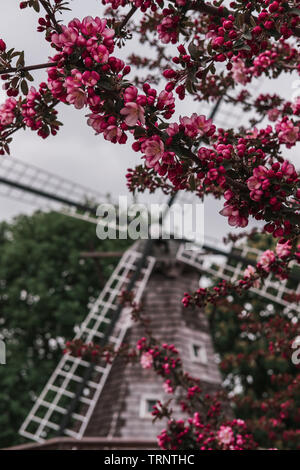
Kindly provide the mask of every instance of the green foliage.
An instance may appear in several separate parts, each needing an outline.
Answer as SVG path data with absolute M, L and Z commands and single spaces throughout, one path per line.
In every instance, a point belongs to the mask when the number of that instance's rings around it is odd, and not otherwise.
M 286 314 L 283 306 L 257 295 L 250 291 L 245 291 L 242 295 L 233 294 L 224 299 L 224 301 L 216 306 L 209 305 L 207 309 L 215 348 L 221 359 L 220 365 L 227 391 L 231 393 L 232 401 L 236 417 L 244 419 L 253 433 L 256 440 L 262 448 L 276 447 L 280 449 L 299 449 L 300 442 L 298 433 L 300 416 L 298 388 L 295 382 L 299 383 L 299 367 L 294 366 L 291 360 L 292 351 L 291 346 L 292 341 L 299 333 L 300 310 L 296 307 Z M 248 244 L 261 250 L 274 249 L 274 242 L 272 237 L 258 235 Z M 298 282 L 289 279 L 287 285 L 290 289 L 295 289 Z M 238 262 L 232 258 L 228 263 L 235 267 Z M 234 247 L 233 253 L 240 255 L 241 251 Z M 292 274 L 296 275 L 296 268 Z
M 82 259 L 79 254 L 83 251 L 95 250 L 104 251 L 119 251 L 128 247 L 128 240 L 97 240 L 95 225 L 54 213 L 42 213 L 38 212 L 31 216 L 19 216 L 12 224 L 0 223 L 0 336 L 5 340 L 7 353 L 7 365 L 0 365 L 0 448 L 23 442 L 17 431 L 31 407 L 34 399 L 42 389 L 61 356 L 64 340 L 74 337 L 74 325 L 79 324 L 86 315 L 88 303 L 97 297 L 105 281 L 113 270 L 118 259 L 112 258 L 101 260 L 101 264 L 94 259 Z

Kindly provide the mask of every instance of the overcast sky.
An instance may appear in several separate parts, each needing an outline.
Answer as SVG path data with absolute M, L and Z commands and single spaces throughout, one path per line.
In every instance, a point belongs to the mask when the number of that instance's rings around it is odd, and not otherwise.
M 86 125 L 85 112 L 76 110 L 72 107 L 59 105 L 59 118 L 64 124 L 57 136 L 42 140 L 34 133 L 29 131 L 17 133 L 11 146 L 11 158 L 15 157 L 25 162 L 33 164 L 45 170 L 51 171 L 103 193 L 111 193 L 114 197 L 127 194 L 125 175 L 126 169 L 140 163 L 139 155 L 131 150 L 130 145 L 115 145 L 105 141 L 102 136 L 95 136 L 92 129 Z M 19 10 L 19 0 L 0 0 L 1 15 L 0 20 L 0 37 L 6 42 L 8 47 L 14 47 L 19 50 L 25 50 L 26 65 L 45 62 L 51 53 L 48 45 L 41 34 L 36 32 L 36 26 L 38 15 L 31 9 Z M 220 237 L 229 231 L 226 219 L 218 214 L 222 204 L 209 199 L 205 204 L 205 230 L 207 234 Z M 72 0 L 73 11 L 65 14 L 65 22 L 74 17 L 82 18 L 89 15 L 94 16 L 101 16 L 102 6 L 100 0 Z M 13 201 L 0 197 L 0 219 L 8 219 L 17 214 L 32 209 L 19 202 Z M 293 92 L 292 83 L 296 80 L 289 77 L 272 83 L 266 82 L 262 85 L 262 91 L 283 93 L 285 97 L 290 99 Z M 194 111 L 199 111 L 199 105 L 188 99 L 184 103 L 180 102 L 177 109 L 180 114 L 190 114 Z M 141 50 L 142 55 L 149 55 L 149 51 L 144 51 L 132 40 L 129 46 L 131 50 Z M 297 166 L 296 150 L 286 154 Z M 45 72 L 41 71 L 34 74 L 38 82 L 46 77 Z M 115 55 L 125 58 L 125 50 L 120 51 L 116 48 Z M 0 90 L 0 102 L 5 99 L 4 91 Z

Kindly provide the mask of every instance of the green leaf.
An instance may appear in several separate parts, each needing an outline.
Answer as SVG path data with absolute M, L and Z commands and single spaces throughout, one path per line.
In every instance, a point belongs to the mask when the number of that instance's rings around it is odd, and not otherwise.
M 37 0 L 32 0 L 32 6 L 36 12 L 40 12 L 40 8 L 39 1 Z
M 195 60 L 199 58 L 201 54 L 201 50 L 192 42 L 191 42 L 188 47 L 188 50 L 192 58 L 193 59 Z
M 21 85 L 21 89 L 24 95 L 27 95 L 29 91 L 28 85 L 26 80 L 24 80 L 26 79 L 22 80 Z
M 23 51 L 19 53 L 19 58 L 16 63 L 16 67 L 20 67 L 19 66 L 23 67 L 24 65 L 24 51 Z

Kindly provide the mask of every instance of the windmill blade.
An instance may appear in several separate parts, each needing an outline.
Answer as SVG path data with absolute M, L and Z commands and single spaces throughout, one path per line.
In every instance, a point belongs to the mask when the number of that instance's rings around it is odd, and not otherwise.
M 242 278 L 244 271 L 249 264 L 255 265 L 263 251 L 245 244 L 234 245 L 231 250 L 225 251 L 222 244 L 213 239 L 209 245 L 209 238 L 206 243 L 196 251 L 186 250 L 183 243 L 180 245 L 176 257 L 179 260 L 193 266 L 205 275 L 232 282 Z M 270 275 L 259 288 L 251 287 L 250 291 L 261 297 L 284 307 L 284 313 L 287 314 L 290 312 L 297 311 L 297 304 L 287 299 L 295 293 L 300 295 L 300 278 L 296 263 L 292 265 L 292 273 L 288 280 L 276 280 Z
M 82 394 L 78 397 L 77 408 L 72 412 L 70 421 L 63 430 L 64 435 L 80 439 L 83 435 L 105 383 L 112 365 L 103 361 L 93 367 L 89 378 L 85 373 L 91 369 L 91 364 L 83 359 L 69 355 L 64 355 L 43 390 L 23 424 L 19 432 L 23 436 L 38 442 L 42 442 L 55 434 L 60 434 L 62 420 L 67 416 L 70 410 L 70 404 L 76 400 L 76 392 L 78 385 L 83 384 Z M 111 276 L 101 294 L 92 307 L 75 338 L 80 339 L 87 343 L 92 341 L 113 344 L 115 351 L 120 347 L 130 324 L 127 308 L 120 309 L 118 305 L 119 297 L 123 289 L 128 289 L 131 281 L 135 278 L 133 289 L 135 301 L 139 302 L 156 260 L 149 255 L 142 264 L 144 254 L 132 248 L 126 251 L 114 272 Z
M 209 115 L 213 118 L 213 123 L 218 127 L 227 129 L 228 128 L 236 129 L 242 125 L 249 126 L 249 120 L 255 117 L 255 111 L 250 111 L 244 112 L 240 103 L 237 103 L 230 101 L 226 98 L 222 99 L 215 115 L 211 116 L 213 105 L 203 102 L 202 101 L 198 113 Z M 253 99 L 257 98 L 263 87 L 266 79 L 262 76 L 253 80 L 248 84 L 246 89 L 251 95 Z M 241 85 L 237 85 L 233 93 L 231 93 L 233 98 L 246 88 Z
M 58 210 L 60 211 L 63 205 L 65 215 L 75 216 L 79 211 L 81 215 L 95 213 L 96 203 L 108 201 L 108 196 L 50 172 L 12 157 L 6 156 L 1 156 L 0 161 L 0 196 L 16 200 L 30 205 L 36 208 Z

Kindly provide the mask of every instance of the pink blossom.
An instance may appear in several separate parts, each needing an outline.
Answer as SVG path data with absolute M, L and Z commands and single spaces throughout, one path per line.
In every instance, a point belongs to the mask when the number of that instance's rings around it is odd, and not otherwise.
M 232 429 L 228 426 L 224 426 L 222 425 L 219 430 L 217 434 L 217 438 L 220 444 L 227 446 L 230 444 L 234 436 Z
M 0 40 L 0 52 L 4 52 L 6 49 L 6 44 L 1 38 Z
M 260 70 L 258 69 L 262 69 L 264 70 L 268 68 L 272 63 L 272 59 L 270 57 L 271 51 L 267 51 L 262 53 L 255 58 L 253 63 L 254 65 L 254 72 L 255 76 L 258 76 L 260 74 Z
M 246 68 L 244 63 L 242 60 L 238 59 L 233 63 L 232 74 L 234 81 L 243 85 L 245 85 L 247 82 Z
M 123 95 L 125 103 L 126 102 L 135 102 L 136 98 L 137 98 L 138 92 L 137 88 L 135 86 L 131 86 L 126 88 Z
M 104 129 L 103 134 L 105 139 L 114 143 L 119 142 L 122 136 L 122 130 L 116 126 L 114 125 L 110 125 Z
M 269 180 L 268 179 L 268 169 L 260 165 L 259 167 L 253 169 L 253 176 L 250 177 L 247 181 L 247 185 L 250 190 L 250 196 L 252 200 L 259 201 L 261 198 L 263 194 L 263 190 L 267 189 L 270 184 Z
M 215 128 L 215 127 L 212 123 L 212 119 L 208 119 L 203 115 L 198 116 L 195 112 L 192 116 L 193 122 L 193 124 L 197 130 L 197 133 L 201 136 L 205 135 L 203 134 L 208 134 L 214 132 Z
M 141 147 L 142 152 L 144 153 L 146 158 L 148 168 L 149 167 L 153 167 L 159 160 L 163 155 L 164 153 L 164 145 L 162 141 L 157 135 L 154 136 L 144 141 Z
M 136 103 L 132 102 L 126 102 L 125 107 L 121 109 L 120 113 L 125 116 L 125 123 L 129 126 L 135 126 L 139 120 L 143 125 L 145 124 L 144 109 L 144 108 Z
M 294 113 L 295 114 L 299 114 L 300 112 L 300 96 L 298 96 L 292 104 L 292 109 Z
M 244 278 L 249 279 L 253 277 L 256 273 L 256 272 L 255 268 L 251 265 L 248 265 L 244 272 Z M 260 285 L 260 280 L 258 279 L 253 282 L 253 287 L 258 288 Z
M 221 215 L 228 217 L 228 221 L 229 225 L 239 227 L 244 227 L 248 225 L 248 219 L 240 214 L 239 210 L 231 205 L 227 205 L 227 203 L 225 203 L 224 207 L 220 212 Z
M 276 253 L 279 257 L 280 258 L 284 258 L 290 255 L 291 251 L 291 245 L 290 241 L 286 241 L 288 242 L 282 243 L 278 242 L 276 246 Z
M 51 37 L 51 41 L 59 48 L 63 50 L 66 54 L 70 54 L 73 50 L 72 48 L 76 43 L 78 36 L 78 32 L 76 29 L 64 26 L 62 26 L 62 33 L 60 34 L 54 33 Z
M 166 133 L 171 137 L 179 133 L 179 125 L 176 123 L 172 123 L 172 125 L 171 123 L 167 129 L 166 128 Z
M 82 33 L 86 35 L 91 37 L 93 36 L 97 36 L 97 34 L 102 34 L 104 31 L 106 27 L 107 22 L 106 19 L 101 19 L 98 17 L 92 18 L 94 17 L 88 16 L 83 19 L 83 20 L 81 24 L 81 29 Z
M 85 71 L 82 76 L 82 83 L 87 86 L 94 87 L 98 82 L 100 78 L 100 75 L 95 71 Z
M 239 418 L 238 417 L 235 421 L 235 422 L 238 426 L 245 427 L 246 424 L 245 421 Z
M 274 108 L 268 111 L 268 117 L 270 121 L 276 121 L 279 115 L 280 115 L 280 111 L 276 108 Z
M 176 30 L 178 22 L 179 22 L 179 17 L 177 16 L 168 16 L 164 17 L 161 23 L 157 26 L 157 30 L 159 35 L 159 39 L 163 42 L 162 43 L 166 44 L 170 42 L 174 43 L 178 40 L 177 39 L 178 34 Z
M 211 150 L 205 147 L 200 147 L 200 149 L 198 151 L 198 157 L 202 160 L 209 160 L 211 156 Z
M 81 109 L 86 105 L 87 101 L 87 99 L 86 94 L 84 90 L 80 88 L 74 88 L 67 96 L 67 102 L 74 105 L 76 109 Z
M 169 379 L 165 381 L 163 385 L 163 390 L 164 388 L 165 393 L 170 394 L 174 393 L 174 390 L 171 384 L 171 382 Z
M 142 354 L 140 359 L 140 363 L 142 367 L 142 368 L 146 369 L 150 369 L 152 367 L 153 363 L 153 357 L 151 353 L 147 352 L 146 352 Z
M 68 93 L 72 93 L 74 89 L 78 88 L 82 86 L 82 75 L 79 71 L 74 69 L 71 73 L 72 73 L 72 76 L 68 76 L 65 81 L 64 85 L 67 90 Z
M 0 106 L 0 123 L 5 126 L 8 125 L 12 124 L 15 118 L 14 109 L 16 108 L 17 104 L 16 100 L 13 98 L 8 98 L 5 102 L 5 103 Z
M 278 132 L 278 136 L 281 142 L 285 143 L 289 147 L 295 144 L 299 137 L 299 132 L 300 128 L 292 123 L 292 121 L 285 119 L 278 123 L 275 127 L 277 132 Z
M 282 164 L 281 168 L 281 172 L 285 175 L 289 177 L 293 176 L 291 175 L 296 175 L 297 177 L 294 165 L 289 162 L 290 161 L 285 160 Z
M 163 90 L 164 91 L 161 91 L 158 97 L 157 107 L 158 109 L 162 109 L 165 107 L 169 106 L 173 106 L 175 102 L 175 99 L 172 92 L 168 92 Z
M 100 133 L 105 129 L 102 127 L 104 120 L 103 116 L 94 114 L 92 114 L 88 116 L 89 120 L 88 118 L 87 124 L 93 128 L 98 135 Z
M 198 115 L 195 112 L 190 118 L 186 116 L 184 117 L 180 117 L 180 123 L 184 126 L 185 130 L 185 134 L 190 137 L 195 137 L 198 135 L 203 136 L 204 134 L 211 135 L 215 131 L 215 127 L 212 123 L 212 120 L 210 119 L 207 120 L 204 115 Z
M 94 60 L 98 63 L 107 63 L 109 56 L 109 52 L 107 48 L 103 45 L 99 45 L 98 47 L 92 48 L 91 53 Z
M 259 259 L 259 264 L 266 272 L 270 272 L 270 265 L 276 260 L 275 255 L 273 251 L 269 249 L 262 253 L 262 254 Z

